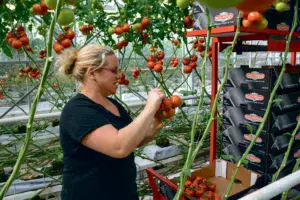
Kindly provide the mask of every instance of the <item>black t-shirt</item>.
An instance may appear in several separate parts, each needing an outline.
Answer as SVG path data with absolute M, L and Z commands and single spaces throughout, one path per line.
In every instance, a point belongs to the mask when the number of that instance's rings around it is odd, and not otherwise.
M 60 140 L 64 155 L 63 185 L 62 196 L 62 200 L 118 200 L 122 199 L 127 200 L 138 200 L 136 181 L 136 168 L 134 160 L 134 153 L 130 154 L 128 157 L 120 159 L 114 158 L 88 148 L 81 144 L 82 138 L 96 129 L 106 124 L 110 124 L 119 130 L 128 125 L 132 120 L 122 105 L 112 98 L 108 98 L 117 106 L 121 116 L 118 117 L 84 95 L 79 93 L 66 104 L 61 115 L 60 124 Z

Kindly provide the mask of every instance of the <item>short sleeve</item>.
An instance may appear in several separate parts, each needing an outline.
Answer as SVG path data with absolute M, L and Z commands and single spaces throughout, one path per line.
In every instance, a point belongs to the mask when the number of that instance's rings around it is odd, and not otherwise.
M 109 124 L 111 124 L 107 118 L 105 117 L 104 113 L 102 113 L 98 110 L 90 106 L 85 105 L 81 105 L 73 108 L 66 109 L 62 117 L 61 121 L 64 129 L 70 136 L 73 139 L 79 143 L 81 143 L 81 140 L 88 134 L 100 127 Z

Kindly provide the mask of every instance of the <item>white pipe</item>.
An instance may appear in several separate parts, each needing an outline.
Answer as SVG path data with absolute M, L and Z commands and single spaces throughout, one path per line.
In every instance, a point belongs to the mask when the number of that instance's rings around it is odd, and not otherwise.
M 0 124 L 10 123 L 19 122 L 24 122 L 28 121 L 29 116 L 22 116 L 18 117 L 9 117 L 1 119 L 0 120 Z M 36 114 L 34 117 L 35 120 L 52 119 L 59 118 L 61 114 L 61 112 L 54 112 L 56 113 L 40 114 Z M 132 108 L 141 106 L 145 105 L 145 102 L 138 102 L 140 103 L 128 104 L 129 108 Z M 183 97 L 182 100 L 186 100 L 195 99 L 199 97 L 197 96 L 186 96 L 188 97 Z
M 300 170 L 299 170 L 276 181 L 242 198 L 239 199 L 242 200 L 268 200 L 278 195 L 291 188 L 300 183 Z

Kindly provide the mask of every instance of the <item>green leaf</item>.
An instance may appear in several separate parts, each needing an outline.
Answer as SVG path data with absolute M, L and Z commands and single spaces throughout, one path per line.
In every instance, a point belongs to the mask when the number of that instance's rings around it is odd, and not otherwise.
M 225 160 L 229 160 L 229 161 L 233 159 L 234 158 L 233 155 L 227 154 L 221 154 L 221 158 Z
M 254 129 L 252 125 L 246 123 L 245 125 L 248 130 L 249 130 L 250 134 L 252 134 Z
M 279 103 L 283 101 L 283 99 L 279 98 L 275 99 L 274 98 L 273 103 Z
M 134 49 L 135 53 L 136 53 L 141 56 L 143 56 L 143 54 L 141 50 L 141 48 L 136 48 Z
M 11 57 L 9 58 L 13 58 L 13 55 L 10 49 L 4 41 L 1 46 L 2 49 L 6 56 Z
M 185 169 L 183 172 L 183 173 L 186 177 L 190 177 L 191 175 L 191 170 L 189 169 Z
M 159 46 L 162 50 L 163 51 L 164 51 L 164 47 L 160 40 L 157 40 L 158 47 Z
M 284 135 L 291 136 L 293 135 L 289 132 L 286 133 L 284 133 Z
M 249 161 L 250 160 L 245 159 L 241 162 L 245 165 L 248 165 Z
M 179 177 L 175 177 L 174 180 L 174 181 L 179 182 L 180 182 L 180 178 Z

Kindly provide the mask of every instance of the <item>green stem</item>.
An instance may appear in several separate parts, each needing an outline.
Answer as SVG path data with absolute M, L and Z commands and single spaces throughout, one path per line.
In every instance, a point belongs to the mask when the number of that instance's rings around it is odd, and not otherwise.
M 280 173 L 285 167 L 288 160 L 289 155 L 292 148 L 292 147 L 294 140 L 295 136 L 297 132 L 300 127 L 300 120 L 299 120 L 295 129 L 294 130 L 290 139 L 287 151 L 286 150 L 285 155 L 280 167 L 277 172 L 273 175 L 272 179 L 272 183 L 273 182 L 277 180 Z
M 287 55 L 288 57 L 289 48 L 292 37 L 292 36 L 297 25 L 298 13 L 298 0 L 296 0 L 296 4 L 295 8 L 294 19 L 292 29 L 286 42 L 286 46 L 284 54 L 283 66 L 281 70 L 280 74 L 274 88 L 271 93 L 267 108 L 262 121 L 255 135 L 255 136 L 246 150 L 242 157 L 239 161 L 235 170 L 233 174 L 229 185 L 225 194 L 224 199 L 225 200 L 229 197 L 229 195 L 234 183 L 234 181 L 241 166 L 244 161 L 252 148 L 253 147 L 263 128 L 269 116 L 269 115 L 273 101 L 274 98 L 277 90 L 281 83 L 283 75 L 284 75 L 286 69 Z
M 53 18 L 50 26 L 49 35 L 47 46 L 47 59 L 45 65 L 41 82 L 31 109 L 30 111 L 29 118 L 27 126 L 27 130 L 25 138 L 24 144 L 21 149 L 16 163 L 14 167 L 13 171 L 9 178 L 1 190 L 0 195 L 0 199 L 3 199 L 7 191 L 11 185 L 17 175 L 24 160 L 24 159 L 29 147 L 32 130 L 32 125 L 38 102 L 39 102 L 44 90 L 45 84 L 50 67 L 52 62 L 53 62 L 52 51 L 52 42 L 54 30 L 57 18 L 63 1 L 62 0 L 58 0 L 57 6 L 56 8 L 55 17 Z
M 179 200 L 184 189 L 184 183 L 186 179 L 189 175 L 191 166 L 194 159 L 193 158 L 194 143 L 196 128 L 197 126 L 198 114 L 203 104 L 204 100 L 204 96 L 205 80 L 205 68 L 207 65 L 207 59 L 208 55 L 209 43 L 210 40 L 212 27 L 210 23 L 210 12 L 208 8 L 206 8 L 206 14 L 208 21 L 209 26 L 207 32 L 207 40 L 204 60 L 202 64 L 201 70 L 201 74 L 202 82 L 201 87 L 202 87 L 200 99 L 197 108 L 196 112 L 194 116 L 191 132 L 191 136 L 190 145 L 187 156 L 186 161 L 180 176 L 180 182 L 178 190 L 174 198 L 174 200 Z
M 296 163 L 294 166 L 292 173 L 296 172 L 298 170 L 300 163 L 300 159 L 298 159 L 297 158 Z M 283 192 L 281 200 L 286 200 L 289 192 L 289 189 L 287 190 L 284 192 Z M 299 194 L 298 196 L 292 199 L 293 200 L 299 200 L 300 196 Z

